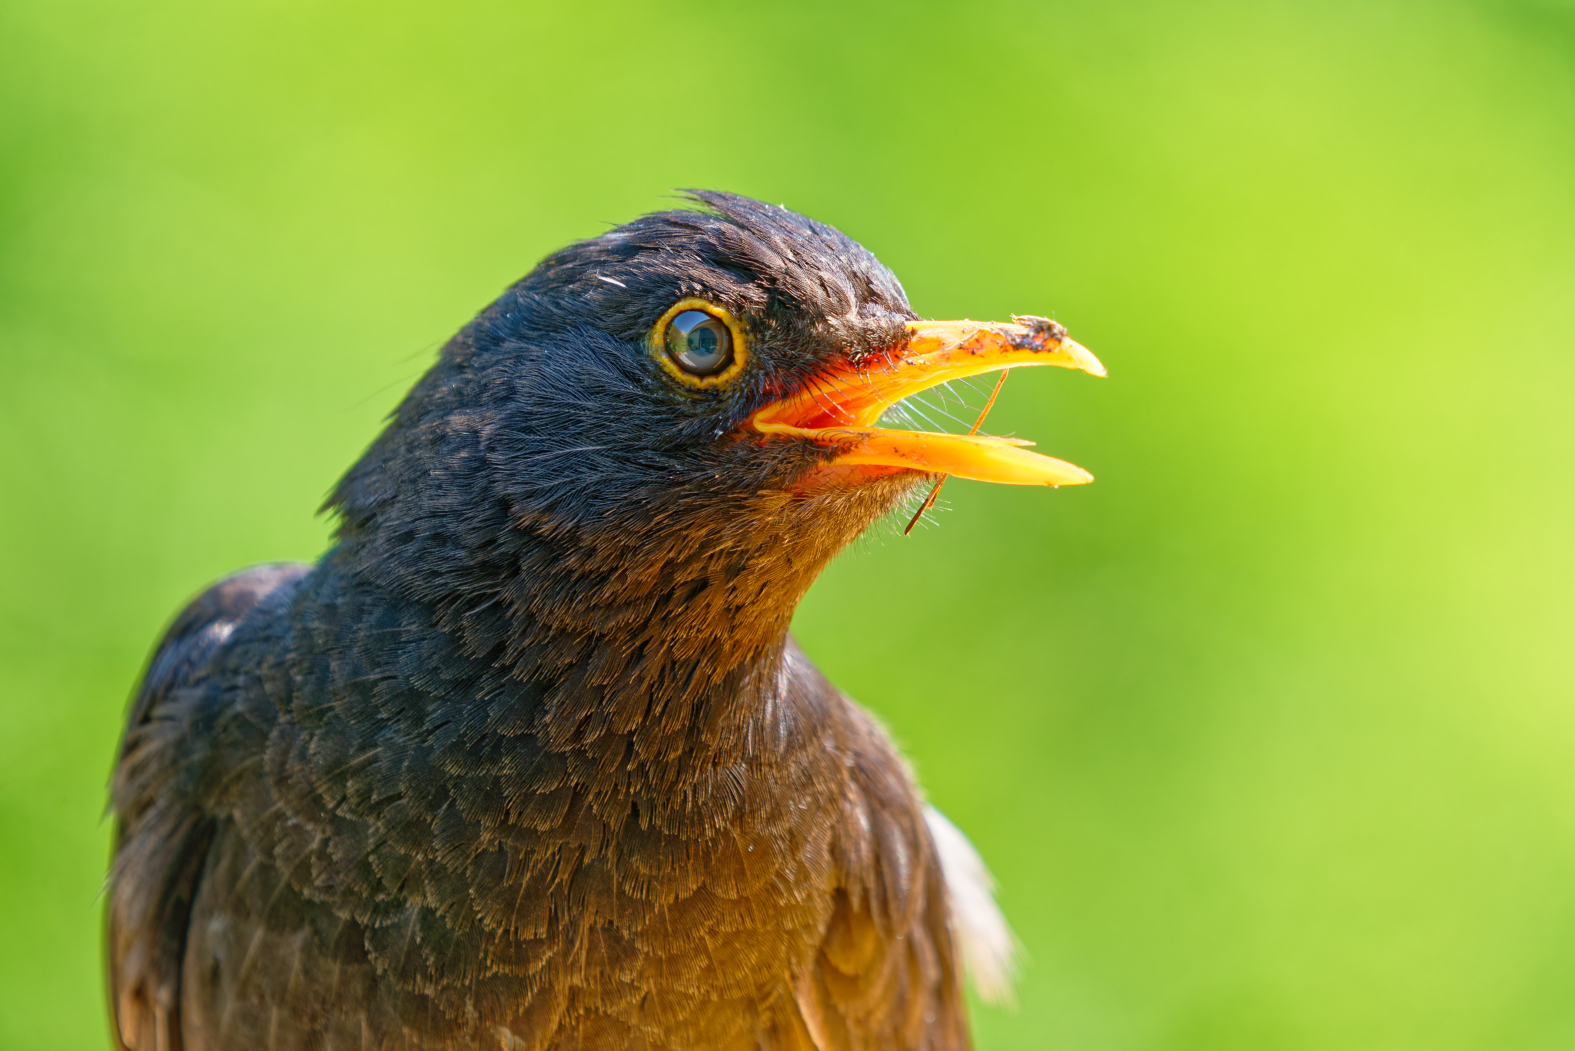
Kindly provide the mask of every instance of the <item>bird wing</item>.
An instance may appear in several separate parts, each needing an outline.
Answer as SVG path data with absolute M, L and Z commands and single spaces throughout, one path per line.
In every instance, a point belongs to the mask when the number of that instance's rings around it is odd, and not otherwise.
M 179 1020 L 180 972 L 190 911 L 213 832 L 213 824 L 192 797 L 192 724 L 219 701 L 222 692 L 207 681 L 207 671 L 246 615 L 271 594 L 300 580 L 311 568 L 300 564 L 269 564 L 250 569 L 219 582 L 194 600 L 175 620 L 155 650 L 132 704 L 111 784 L 112 808 L 119 820 L 106 919 L 110 1011 L 121 1047 L 130 1051 L 182 1051 Z
M 1009 1004 L 1013 1002 L 1013 981 L 1017 943 L 1008 923 L 994 899 L 994 880 L 982 859 L 966 836 L 935 807 L 925 806 L 924 817 L 937 851 L 947 889 L 953 928 L 967 975 L 981 999 L 990 1004 Z
M 798 976 L 793 995 L 811 1048 L 820 1051 L 963 1051 L 970 1046 L 958 955 L 943 858 L 932 835 L 908 769 L 883 731 L 850 701 L 850 777 L 833 849 L 839 879 L 826 931 L 811 965 Z

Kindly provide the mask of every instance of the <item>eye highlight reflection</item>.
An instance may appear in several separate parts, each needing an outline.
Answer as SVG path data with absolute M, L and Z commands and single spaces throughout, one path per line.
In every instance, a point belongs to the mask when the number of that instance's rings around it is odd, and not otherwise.
M 747 356 L 747 345 L 742 329 L 735 317 L 724 308 L 703 299 L 685 298 L 669 308 L 651 329 L 650 347 L 654 357 L 668 375 L 689 387 L 706 388 L 725 386 L 743 369 Z
M 719 319 L 701 310 L 686 310 L 675 317 L 668 323 L 665 335 L 665 342 L 669 354 L 685 371 L 697 376 L 710 376 L 722 371 L 732 360 L 732 336 L 726 325 Z

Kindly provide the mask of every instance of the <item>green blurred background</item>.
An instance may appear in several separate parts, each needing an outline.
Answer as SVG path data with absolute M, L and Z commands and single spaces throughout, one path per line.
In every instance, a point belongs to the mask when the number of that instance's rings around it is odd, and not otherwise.
M 1109 380 L 1032 371 L 1009 384 L 991 429 L 1021 432 L 1099 476 L 1095 486 L 1052 492 L 952 482 L 938 529 L 879 529 L 831 568 L 799 611 L 799 638 L 837 681 L 883 716 L 909 750 L 929 790 L 991 861 L 1028 956 L 1017 1011 L 978 1011 L 983 1049 L 1502 1049 L 1575 1047 L 1575 95 L 1575 4 L 1554 2 L 784 4 L 10 1 L 0 7 L 0 1028 L 3 1049 L 103 1048 L 97 900 L 108 843 L 102 792 L 128 690 L 160 626 L 204 581 L 257 560 L 314 557 L 328 528 L 312 511 L 445 337 L 547 251 L 659 206 L 672 186 L 722 187 L 777 201 L 844 228 L 890 263 L 927 317 L 1052 313 L 1111 367 Z

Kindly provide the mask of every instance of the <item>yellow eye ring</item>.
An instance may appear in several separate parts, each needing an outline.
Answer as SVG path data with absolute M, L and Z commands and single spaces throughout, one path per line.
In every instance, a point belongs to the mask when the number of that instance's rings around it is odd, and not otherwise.
M 657 362 L 670 376 L 688 386 L 700 389 L 726 386 L 741 372 L 748 359 L 748 343 L 742 326 L 729 311 L 704 299 L 688 297 L 673 304 L 652 327 L 648 339 L 649 350 Z M 687 370 L 675 357 L 669 338 L 669 328 L 675 320 L 689 312 L 699 312 L 723 324 L 731 338 L 730 361 L 718 371 L 708 374 L 699 374 Z

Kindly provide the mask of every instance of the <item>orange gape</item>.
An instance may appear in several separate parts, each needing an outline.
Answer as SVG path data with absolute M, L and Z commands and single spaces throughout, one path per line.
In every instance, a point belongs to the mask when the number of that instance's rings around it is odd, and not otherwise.
M 1067 337 L 1060 325 L 1042 318 L 1021 317 L 1011 324 L 966 321 L 908 322 L 906 340 L 886 354 L 828 369 L 815 377 L 800 394 L 769 404 L 754 415 L 752 425 L 760 434 L 808 438 L 839 450 L 829 465 L 886 467 L 1010 484 L 1061 486 L 1091 482 L 1091 474 L 1067 462 L 1027 451 L 1030 441 L 977 435 L 977 426 L 966 435 L 895 430 L 872 426 L 882 413 L 902 398 L 947 381 L 1019 366 L 1056 365 L 1103 376 L 1106 370 L 1091 353 Z

